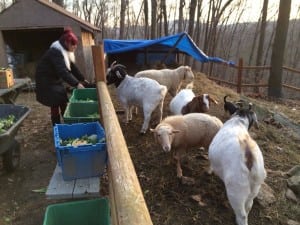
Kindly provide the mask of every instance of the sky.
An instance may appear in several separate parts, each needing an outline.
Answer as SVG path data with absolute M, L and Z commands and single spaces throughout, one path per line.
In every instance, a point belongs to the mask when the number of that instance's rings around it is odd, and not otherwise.
M 261 11 L 263 4 L 263 0 L 245 0 L 244 2 L 246 11 L 244 12 L 240 22 L 257 22 L 257 21 L 260 16 Z M 280 0 L 269 0 L 269 2 L 268 19 L 273 20 L 277 20 L 277 15 L 276 13 L 279 7 L 279 4 Z M 300 0 L 292 0 L 291 14 L 290 17 L 291 19 L 297 17 L 297 11 L 299 11 L 300 4 Z M 136 15 L 140 9 L 141 5 L 141 0 L 132 0 L 131 2 L 135 9 Z M 167 4 L 167 10 L 169 10 L 170 6 L 173 5 L 179 5 L 179 0 L 166 0 Z M 203 2 L 203 6 L 208 6 L 206 7 L 207 9 L 209 4 L 209 0 L 204 0 Z M 188 11 L 188 2 L 190 2 L 186 0 L 186 5 L 185 7 Z M 234 0 L 232 4 L 236 4 L 239 0 Z M 298 18 L 300 18 L 300 12 L 298 12 Z M 224 2 L 225 4 L 225 0 L 223 0 Z M 231 17 L 234 18 L 234 16 Z M 150 4 L 149 7 L 151 6 Z

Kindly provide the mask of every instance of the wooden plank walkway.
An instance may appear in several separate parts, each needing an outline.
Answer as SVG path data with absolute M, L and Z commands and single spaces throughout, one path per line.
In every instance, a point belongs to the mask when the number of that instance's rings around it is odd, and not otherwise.
M 77 179 L 69 181 L 65 181 L 63 180 L 61 167 L 60 168 L 57 164 L 47 189 L 46 194 L 47 199 L 71 199 L 78 198 L 99 197 L 100 195 L 100 177 L 85 178 L 83 179 Z

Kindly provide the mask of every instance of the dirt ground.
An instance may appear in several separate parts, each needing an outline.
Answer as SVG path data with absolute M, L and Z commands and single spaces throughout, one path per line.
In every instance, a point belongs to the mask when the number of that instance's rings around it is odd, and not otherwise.
M 137 118 L 127 126 L 122 123 L 122 113 L 120 117 L 120 122 L 145 198 L 153 223 L 157 225 L 234 225 L 234 215 L 227 200 L 223 184 L 216 176 L 205 173 L 205 169 L 208 164 L 206 150 L 191 149 L 183 162 L 183 174 L 195 178 L 196 184 L 191 186 L 183 185 L 177 180 L 175 165 L 169 162 L 170 155 L 164 153 L 155 142 L 150 132 L 143 136 L 138 135 L 142 123 L 141 112 Z M 65 201 L 47 200 L 44 192 L 35 192 L 35 190 L 46 189 L 56 164 L 54 149 L 52 130 L 48 108 L 36 102 L 34 92 L 24 92 L 17 99 L 16 103 L 31 107 L 30 115 L 24 120 L 18 134 L 18 139 L 22 145 L 21 166 L 12 173 L 7 173 L 0 167 L 0 225 L 42 225 L 46 207 L 50 204 Z M 249 216 L 249 225 L 286 225 L 289 219 L 300 222 L 300 209 L 299 204 L 285 198 L 286 184 L 287 177 L 281 172 L 286 172 L 293 167 L 300 164 L 300 145 L 299 134 L 294 133 L 291 128 L 283 126 L 279 123 L 268 124 L 263 121 L 270 116 L 264 112 L 260 114 L 259 118 L 261 125 L 259 130 L 252 130 L 251 133 L 261 148 L 265 159 L 265 166 L 268 171 L 266 182 L 273 190 L 277 201 L 269 206 L 263 207 L 256 200 Z M 215 115 L 225 121 L 222 102 L 224 94 L 230 94 L 230 98 L 236 100 L 240 97 L 229 89 L 221 87 L 197 74 L 197 80 L 195 84 L 195 93 L 208 92 L 218 99 L 220 104 L 211 106 L 210 114 Z M 299 126 L 300 119 L 299 102 L 291 101 L 271 102 L 254 99 L 255 104 L 261 103 L 264 108 L 284 114 Z M 101 194 L 107 195 L 107 183 L 103 178 Z M 201 196 L 201 204 L 190 197 L 194 195 Z M 167 107 L 165 107 L 164 116 L 168 115 Z M 166 106 L 171 97 L 167 97 L 165 104 Z M 114 108 L 119 109 L 117 101 Z

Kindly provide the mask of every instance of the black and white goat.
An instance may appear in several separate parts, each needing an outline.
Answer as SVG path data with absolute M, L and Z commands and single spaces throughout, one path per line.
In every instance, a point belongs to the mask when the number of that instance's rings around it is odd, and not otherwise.
M 128 75 L 126 71 L 125 72 L 126 67 L 124 65 L 118 64 L 117 65 L 115 61 L 108 70 L 106 75 L 107 85 L 115 84 L 117 91 L 117 95 L 121 103 L 125 109 L 126 119 L 127 124 L 132 118 L 132 110 L 134 106 L 143 108 L 144 120 L 140 133 L 145 134 L 149 126 L 152 112 L 158 109 L 158 123 L 162 120 L 163 106 L 164 99 L 167 92 L 167 88 L 156 81 L 149 78 L 136 78 Z
M 242 108 L 237 110 L 230 119 L 226 121 L 213 139 L 209 147 L 210 172 L 213 172 L 221 178 L 225 184 L 227 196 L 236 217 L 236 223 L 239 225 L 248 225 L 248 216 L 253 204 L 253 200 L 257 195 L 260 189 L 261 185 L 264 181 L 266 177 L 266 172 L 264 166 L 264 162 L 262 153 L 259 147 L 249 134 L 248 131 L 252 125 L 258 127 L 257 118 L 255 112 L 251 110 L 251 104 L 249 104 L 249 109 Z

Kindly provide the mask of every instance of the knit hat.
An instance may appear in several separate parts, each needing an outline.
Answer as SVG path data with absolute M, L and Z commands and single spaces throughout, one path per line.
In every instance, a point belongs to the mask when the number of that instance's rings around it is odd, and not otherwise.
M 71 28 L 69 27 L 67 28 L 65 28 L 63 33 L 61 37 L 59 39 L 60 44 L 65 48 L 66 48 L 65 43 L 69 44 L 70 42 L 73 45 L 77 45 L 78 43 L 78 39 L 74 33 L 73 33 Z

